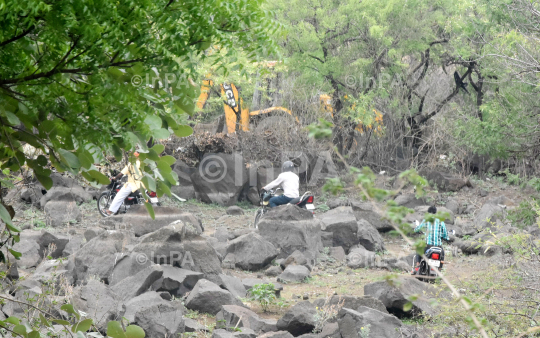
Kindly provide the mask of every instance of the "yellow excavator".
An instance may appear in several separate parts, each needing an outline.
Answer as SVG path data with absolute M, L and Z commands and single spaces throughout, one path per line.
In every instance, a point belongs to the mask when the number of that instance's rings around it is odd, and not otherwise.
M 238 89 L 236 87 L 233 83 L 224 83 L 220 85 L 221 90 L 221 94 L 224 99 L 224 104 L 225 120 L 228 133 L 234 133 L 238 125 L 243 131 L 249 131 L 249 124 L 251 116 L 255 116 L 265 114 L 276 111 L 284 112 L 294 117 L 292 113 L 289 109 L 282 107 L 272 107 L 260 110 L 250 112 L 248 107 L 244 104 L 243 100 L 239 95 Z M 204 107 L 210 95 L 211 88 L 215 84 L 211 79 L 205 79 L 201 87 L 201 93 L 197 102 L 197 107 L 202 110 Z
M 293 116 L 298 123 L 298 117 L 294 116 L 290 110 L 284 107 L 272 107 L 260 110 L 250 112 L 249 109 L 240 96 L 237 87 L 232 83 L 222 83 L 220 86 L 221 90 L 221 94 L 224 99 L 224 107 L 226 127 L 228 133 L 235 133 L 238 125 L 242 131 L 249 131 L 250 120 L 252 116 L 257 116 L 274 112 L 283 112 Z M 362 134 L 368 130 L 374 130 L 377 135 L 382 135 L 383 118 L 382 114 L 374 109 L 375 116 L 375 120 L 373 124 L 365 125 L 361 122 L 357 125 L 355 129 Z M 215 83 L 210 79 L 204 79 L 201 88 L 201 92 L 197 102 L 197 107 L 202 111 L 210 95 L 211 90 Z M 322 93 L 319 97 L 319 103 L 321 111 L 325 113 L 329 113 L 333 116 L 334 110 L 331 96 Z M 207 78 L 211 77 L 207 74 Z

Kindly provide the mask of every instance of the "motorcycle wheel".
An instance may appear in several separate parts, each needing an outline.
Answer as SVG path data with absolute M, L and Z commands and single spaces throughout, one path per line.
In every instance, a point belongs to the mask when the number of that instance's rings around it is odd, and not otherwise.
M 264 212 L 264 210 L 263 209 L 259 209 L 256 214 L 254 222 L 254 227 L 257 228 L 257 225 Z
M 112 199 L 110 195 L 110 192 L 106 191 L 99 196 L 99 197 L 97 201 L 98 210 L 103 217 L 107 217 L 109 215 L 104 211 L 108 209 L 112 201 Z

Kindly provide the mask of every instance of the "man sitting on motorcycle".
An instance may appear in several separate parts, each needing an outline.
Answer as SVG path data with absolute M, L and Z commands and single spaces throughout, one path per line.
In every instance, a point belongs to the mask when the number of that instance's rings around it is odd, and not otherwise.
M 292 200 L 299 197 L 299 177 L 293 172 L 294 168 L 294 164 L 290 161 L 285 161 L 282 166 L 282 172 L 276 179 L 265 186 L 262 190 L 268 190 L 281 185 L 284 191 L 281 196 L 274 196 L 269 200 L 269 204 L 270 208 L 289 203 Z
M 427 229 L 426 234 L 426 243 L 425 252 L 432 247 L 440 247 L 442 251 L 441 254 L 441 261 L 444 261 L 444 250 L 442 247 L 442 239 L 449 241 L 450 239 L 446 228 L 445 223 L 437 218 L 433 224 L 424 220 L 419 224 L 417 220 L 416 223 L 417 227 L 413 230 L 418 233 L 425 225 Z M 416 254 L 413 260 L 413 265 L 412 276 L 418 273 L 421 257 L 420 255 Z M 430 206 L 427 213 L 436 214 L 438 209 L 434 206 Z
M 142 186 L 141 180 L 143 175 L 140 169 L 139 153 L 135 151 L 132 155 L 137 159 L 134 167 L 131 163 L 127 164 L 121 172 L 110 180 L 117 180 L 121 179 L 124 175 L 128 175 L 128 181 L 118 192 L 112 202 L 108 210 L 105 211 L 109 216 L 114 215 L 118 210 L 127 196 L 136 191 Z

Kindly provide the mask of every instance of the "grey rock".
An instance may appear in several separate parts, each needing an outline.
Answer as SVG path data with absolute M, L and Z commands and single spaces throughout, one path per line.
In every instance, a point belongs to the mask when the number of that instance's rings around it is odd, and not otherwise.
M 497 205 L 490 204 L 486 203 L 482 207 L 478 212 L 475 217 L 474 222 L 475 225 L 482 229 L 489 227 L 493 227 L 491 223 L 496 221 L 503 216 L 503 208 Z
M 222 288 L 230 292 L 235 296 L 239 298 L 245 298 L 246 296 L 246 290 L 241 280 L 233 276 L 229 276 L 224 274 L 221 274 L 218 276 L 221 282 L 219 285 Z
M 277 320 L 259 318 L 257 314 L 250 310 L 243 307 L 232 305 L 223 305 L 221 311 L 217 313 L 216 320 L 218 323 L 217 328 L 239 327 L 248 328 L 259 334 L 267 332 L 276 331 Z
M 229 215 L 239 216 L 240 215 L 244 215 L 244 210 L 241 208 L 237 206 L 231 206 L 226 209 L 226 214 Z
M 190 293 L 186 300 L 185 305 L 188 309 L 190 309 L 214 315 L 220 311 L 222 305 L 234 305 L 243 306 L 242 302 L 228 291 L 222 289 L 217 285 L 205 279 L 201 279 L 197 283 L 194 288 Z
M 159 265 L 151 265 L 132 276 L 124 279 L 115 284 L 111 289 L 122 301 L 126 301 L 135 297 L 149 290 L 150 286 L 160 278 L 163 274 L 163 268 Z
M 370 251 L 381 251 L 381 252 L 385 250 L 384 242 L 382 237 L 375 227 L 372 226 L 368 221 L 364 219 L 360 219 L 357 223 L 358 228 L 357 235 L 358 243 Z
M 267 266 L 271 261 L 277 257 L 278 251 L 274 245 L 256 233 L 253 232 L 239 237 L 229 242 L 227 249 L 227 253 L 233 253 L 235 258 L 235 266 L 242 269 L 252 271 L 259 270 Z
M 367 250 L 361 246 L 357 246 L 351 250 L 347 257 L 347 266 L 353 269 L 371 267 L 375 265 L 375 253 Z
M 310 262 L 314 262 L 318 254 L 322 248 L 321 235 L 321 228 L 323 224 L 320 220 L 314 219 L 312 213 L 293 205 L 283 205 L 271 210 L 259 221 L 258 228 L 260 235 L 275 246 L 280 252 L 277 258 L 286 258 L 296 250 L 301 251 Z
M 92 196 L 87 192 L 80 185 L 75 185 L 71 187 L 65 187 L 53 186 L 40 200 L 40 204 L 41 208 L 44 208 L 48 202 L 52 201 L 57 202 L 75 202 L 76 204 L 80 204 L 86 202 L 92 202 Z
M 73 201 L 49 201 L 44 207 L 45 216 L 46 224 L 52 227 L 60 227 L 62 224 L 74 221 L 78 222 L 82 221 L 82 214 L 77 204 Z
M 276 277 L 282 273 L 283 271 L 280 266 L 271 266 L 265 271 L 265 275 L 269 277 Z
M 162 277 L 155 282 L 152 286 L 152 289 L 158 291 L 166 291 L 177 297 L 181 297 L 192 290 L 199 280 L 203 279 L 204 275 L 203 273 L 197 272 L 168 265 L 162 265 L 163 273 Z
M 259 336 L 259 338 L 293 338 L 294 336 L 290 333 L 287 331 L 278 331 L 274 332 L 269 332 Z
M 304 266 L 296 265 L 290 265 L 278 276 L 277 280 L 280 282 L 289 283 L 293 283 L 304 282 L 306 278 L 310 277 L 310 273 L 309 269 Z
M 214 237 L 220 242 L 225 242 L 225 243 L 236 238 L 232 233 L 227 230 L 227 228 L 223 227 L 219 227 L 215 230 Z
M 312 332 L 316 324 L 315 319 L 317 312 L 315 305 L 314 305 L 308 301 L 304 301 L 294 305 L 277 321 L 277 329 L 280 330 L 287 331 L 294 336 L 298 336 L 304 334 Z
M 126 254 L 121 253 L 116 256 L 116 263 L 113 269 L 109 279 L 109 285 L 113 286 L 124 279 L 135 275 L 141 271 L 145 269 L 154 263 L 150 261 L 146 255 L 134 252 Z
M 88 228 L 84 233 L 84 237 L 86 241 L 87 242 L 88 242 L 101 234 L 107 230 L 100 228 Z
M 116 295 L 108 287 L 108 286 L 94 279 L 90 279 L 86 285 L 77 287 L 74 290 L 72 299 L 72 303 L 75 308 L 91 315 L 94 320 L 94 324 L 101 330 L 105 330 L 108 322 L 112 320 L 119 320 L 119 307 L 120 303 Z
M 346 262 L 346 254 L 344 249 L 340 246 L 338 247 L 332 247 L 331 246 L 329 255 L 337 261 L 337 262 L 344 263 Z
M 342 303 L 342 308 L 347 308 L 355 310 L 362 306 L 368 307 L 384 313 L 388 313 L 384 304 L 379 300 L 370 296 L 365 296 L 359 297 L 347 295 L 334 295 L 329 299 L 318 299 L 313 302 L 314 305 L 319 308 L 323 308 L 326 304 L 327 307 L 332 306 L 337 306 Z
M 364 307 L 360 307 L 357 311 L 345 308 L 341 309 L 338 315 L 338 324 L 342 337 L 356 337 L 361 330 L 369 325 L 370 337 L 401 338 L 400 329 L 402 325 L 401 321 L 392 315 L 386 314 L 370 308 Z
M 181 334 L 185 331 L 184 326 L 184 322 L 181 309 L 174 306 L 172 303 L 168 302 L 164 304 L 156 304 L 140 310 L 141 311 L 135 313 L 135 323 L 142 328 L 148 337 L 164 337 L 177 336 Z
M 129 320 L 132 323 L 135 319 L 135 314 L 148 308 L 154 305 L 162 304 L 166 304 L 169 302 L 163 299 L 160 294 L 154 291 L 149 291 L 140 295 L 129 300 L 123 304 L 122 309 L 122 316 Z
M 321 239 L 323 247 L 332 247 L 333 245 L 333 232 L 321 231 Z
M 67 257 L 73 254 L 80 249 L 83 245 L 83 238 L 80 236 L 74 236 L 69 239 L 69 241 L 65 246 L 62 252 L 62 257 Z
M 356 216 L 354 215 L 352 207 L 341 206 L 328 211 L 318 216 L 318 217 L 324 224 L 322 230 L 332 232 L 333 234 L 333 246 L 335 247 L 340 246 L 344 248 L 346 252 L 354 245 L 358 244 L 357 234 L 358 228 Z
M 297 250 L 287 257 L 280 262 L 280 267 L 285 270 L 287 266 L 292 265 L 300 265 L 304 266 L 310 270 L 311 272 L 312 267 L 308 260 L 303 253 L 298 250 Z
M 439 311 L 429 303 L 429 299 L 440 297 L 439 292 L 434 286 L 420 281 L 415 278 L 400 277 L 391 285 L 386 281 L 381 281 L 368 284 L 364 286 L 364 294 L 380 300 L 391 314 L 394 314 L 399 317 L 410 315 L 416 316 L 425 315 L 435 315 Z M 409 302 L 408 297 L 419 293 L 422 297 L 412 302 L 413 305 L 409 315 L 403 309 L 404 305 Z

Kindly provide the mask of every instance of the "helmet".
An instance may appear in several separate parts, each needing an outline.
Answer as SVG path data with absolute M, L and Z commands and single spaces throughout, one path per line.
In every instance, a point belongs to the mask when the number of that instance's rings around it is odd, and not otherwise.
M 285 161 L 282 166 L 282 172 L 293 171 L 294 169 L 294 165 L 292 161 Z

